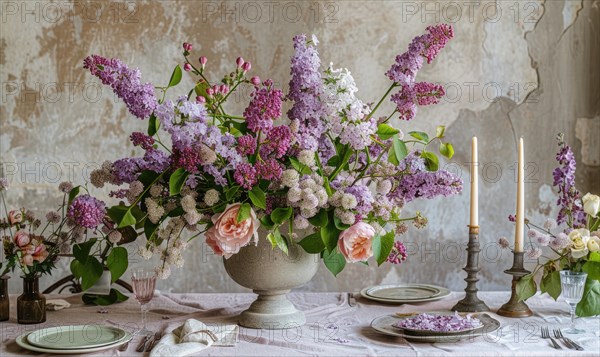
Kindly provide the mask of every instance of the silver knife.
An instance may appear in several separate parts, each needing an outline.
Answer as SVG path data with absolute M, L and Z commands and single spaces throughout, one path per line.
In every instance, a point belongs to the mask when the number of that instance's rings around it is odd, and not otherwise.
M 148 343 L 144 351 L 146 352 L 150 352 L 152 349 L 161 338 L 162 334 L 160 334 L 162 333 L 157 331 L 154 335 L 153 339 L 150 341 Z
M 147 342 L 148 342 L 153 335 L 146 335 L 142 341 L 140 343 L 136 349 L 136 352 L 143 352 Z
M 575 349 L 580 351 L 584 350 L 584 348 L 572 340 L 566 337 L 563 337 L 564 340 L 572 345 Z

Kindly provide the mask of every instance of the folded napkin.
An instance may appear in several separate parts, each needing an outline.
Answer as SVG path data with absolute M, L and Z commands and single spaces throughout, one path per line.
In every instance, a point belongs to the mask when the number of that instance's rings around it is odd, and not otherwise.
M 46 301 L 46 310 L 53 311 L 61 310 L 64 309 L 68 308 L 72 305 L 71 304 L 65 300 L 61 299 L 51 299 Z
M 196 353 L 211 346 L 232 346 L 236 343 L 239 327 L 236 325 L 227 325 L 209 326 L 195 319 L 188 319 L 183 325 L 164 335 L 158 343 L 152 350 L 150 354 L 151 357 L 171 357 L 184 356 Z

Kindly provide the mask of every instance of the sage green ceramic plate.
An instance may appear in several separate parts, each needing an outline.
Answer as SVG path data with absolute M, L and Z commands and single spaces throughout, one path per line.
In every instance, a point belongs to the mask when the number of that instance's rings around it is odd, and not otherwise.
M 450 295 L 451 291 L 444 287 L 427 284 L 393 284 L 389 285 L 382 285 L 363 288 L 360 293 L 364 298 L 379 302 L 394 304 L 413 303 L 425 302 L 438 300 Z
M 69 349 L 85 349 L 98 347 L 113 344 L 122 340 L 127 336 L 127 332 L 121 329 L 112 326 L 92 325 L 70 325 L 68 326 L 60 326 L 42 329 L 32 332 L 27 336 L 27 340 L 30 344 L 41 348 L 66 350 Z
M 116 348 L 128 342 L 132 339 L 133 335 L 129 333 L 126 334 L 125 338 L 118 342 L 111 344 L 92 348 L 74 349 L 59 349 L 45 348 L 36 346 L 29 343 L 27 337 L 29 333 L 24 333 L 16 338 L 16 343 L 24 349 L 31 351 L 51 354 L 72 355 L 78 355 L 106 350 L 109 349 Z

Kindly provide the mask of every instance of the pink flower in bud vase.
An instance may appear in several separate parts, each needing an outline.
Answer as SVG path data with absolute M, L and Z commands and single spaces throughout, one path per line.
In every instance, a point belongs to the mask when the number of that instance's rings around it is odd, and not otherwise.
M 238 68 L 241 68 L 245 62 L 243 58 L 242 57 L 238 57 L 236 60 L 236 64 Z
M 211 95 L 215 94 L 213 89 L 211 88 L 207 88 L 206 91 L 208 96 L 213 96 Z
M 183 45 L 183 49 L 188 52 L 192 50 L 192 48 L 193 48 L 191 43 L 184 42 Z
M 197 102 L 200 103 L 205 103 L 206 101 L 206 99 L 202 96 L 197 96 L 196 99 Z
M 375 231 L 372 226 L 364 222 L 359 222 L 340 233 L 338 243 L 340 251 L 348 263 L 365 261 L 373 255 L 372 246 L 372 240 L 375 235 Z
M 244 72 L 247 72 L 251 70 L 251 63 L 249 62 L 245 62 L 241 67 Z
M 10 210 L 8 214 L 8 220 L 11 225 L 14 225 L 23 221 L 23 215 L 22 210 Z
M 184 67 L 184 70 L 189 72 L 190 71 L 192 70 L 192 66 L 188 63 L 185 63 L 183 69 Z
M 49 254 L 47 250 L 45 245 L 43 243 L 39 243 L 35 248 L 32 254 L 32 259 L 41 263 L 47 258 Z
M 229 87 L 227 85 L 223 84 L 220 87 L 220 92 L 223 94 L 227 94 L 229 91 Z
M 30 244 L 31 240 L 29 235 L 26 231 L 22 230 L 20 230 L 15 233 L 14 238 L 14 242 L 17 247 L 21 248 L 25 247 Z
M 199 61 L 203 69 L 207 62 L 207 57 L 203 56 L 201 56 L 200 58 L 199 56 Z
M 223 213 L 214 215 L 212 218 L 214 224 L 205 234 L 206 242 L 213 250 L 215 254 L 228 258 L 232 255 L 239 252 L 239 249 L 249 244 L 253 237 L 255 245 L 258 240 L 258 236 L 257 231 L 260 224 L 255 213 L 251 208 L 249 217 L 238 223 L 237 218 L 241 204 L 237 203 L 227 206 Z
M 255 85 L 253 86 L 257 86 L 259 85 L 261 81 L 260 82 L 260 77 L 256 76 L 253 76 L 250 80 L 251 84 Z
M 220 93 L 220 86 L 218 85 L 213 85 L 212 90 L 213 88 L 214 93 L 216 94 Z

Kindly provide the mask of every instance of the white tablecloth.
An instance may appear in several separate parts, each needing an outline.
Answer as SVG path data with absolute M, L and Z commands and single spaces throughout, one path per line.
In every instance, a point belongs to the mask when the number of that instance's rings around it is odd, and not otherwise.
M 357 298 L 358 306 L 352 308 L 347 304 L 347 293 L 292 293 L 289 298 L 306 313 L 308 323 L 303 327 L 284 330 L 260 330 L 241 328 L 236 347 L 211 347 L 199 355 L 216 356 L 424 356 L 599 356 L 600 318 L 577 319 L 578 326 L 588 331 L 582 335 L 569 335 L 572 339 L 584 346 L 586 351 L 580 352 L 566 349 L 556 350 L 550 347 L 549 341 L 540 338 L 540 327 L 567 328 L 569 323 L 567 304 L 563 301 L 554 302 L 548 295 L 532 297 L 527 303 L 534 312 L 534 316 L 522 319 L 505 318 L 491 313 L 502 325 L 500 330 L 485 336 L 456 343 L 416 343 L 380 334 L 370 328 L 370 322 L 376 317 L 397 312 L 447 310 L 463 297 L 464 293 L 454 293 L 441 301 L 411 305 L 384 305 L 361 298 Z M 198 319 L 208 324 L 230 324 L 236 322 L 236 315 L 250 304 L 255 294 L 166 294 L 158 296 L 151 302 L 148 325 L 150 330 L 162 330 L 180 325 L 188 318 Z M 67 300 L 72 304 L 71 308 L 60 311 L 48 311 L 46 323 L 39 325 L 17 325 L 16 320 L 16 296 L 11 297 L 11 321 L 0 323 L 1 348 L 0 356 L 27 355 L 39 355 L 22 349 L 15 343 L 15 338 L 24 332 L 55 325 L 97 323 L 123 327 L 134 331 L 139 325 L 140 319 L 139 307 L 134 299 L 108 307 L 83 306 L 79 296 L 70 296 Z M 509 292 L 480 292 L 479 296 L 494 310 L 508 300 Z M 113 349 L 97 355 L 110 355 L 133 356 L 136 345 L 135 340 L 124 353 Z

